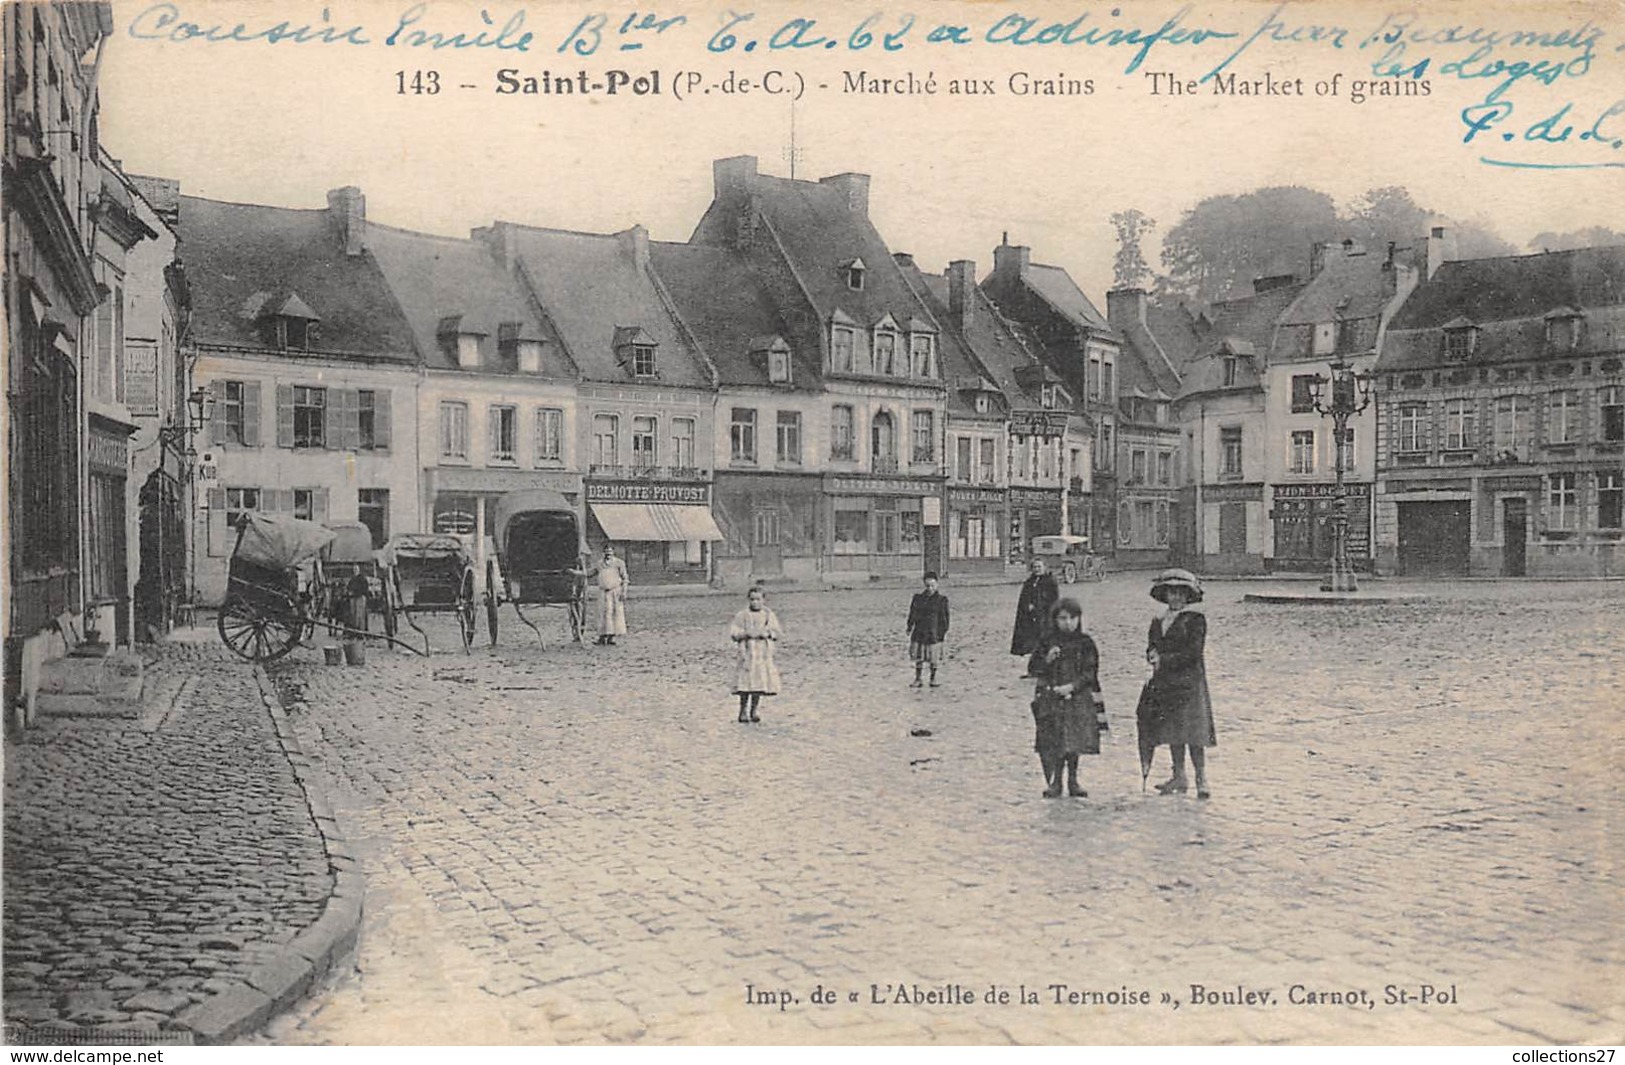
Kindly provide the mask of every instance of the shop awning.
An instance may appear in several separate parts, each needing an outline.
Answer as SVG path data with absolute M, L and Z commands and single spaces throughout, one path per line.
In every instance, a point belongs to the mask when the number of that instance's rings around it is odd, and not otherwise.
M 591 509 L 602 528 L 614 540 L 652 542 L 719 541 L 724 538 L 707 507 L 699 505 L 623 503 L 592 503 Z

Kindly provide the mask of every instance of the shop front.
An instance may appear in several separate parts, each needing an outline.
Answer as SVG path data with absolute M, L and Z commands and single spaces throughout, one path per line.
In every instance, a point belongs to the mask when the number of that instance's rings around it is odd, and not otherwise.
M 736 473 L 720 470 L 715 481 L 713 512 L 725 537 L 716 549 L 716 574 L 729 586 L 752 580 L 781 580 L 812 581 L 818 578 L 822 554 L 819 517 L 824 503 L 823 478 L 818 475 L 779 473 Z
M 427 501 L 429 510 L 422 528 L 432 532 L 473 537 L 481 529 L 494 544 L 499 534 L 490 521 L 497 500 L 510 493 L 535 490 L 558 492 L 573 506 L 581 506 L 582 480 L 579 474 L 554 470 L 540 471 L 430 467 L 423 471 L 423 499 Z
M 1278 484 L 1273 486 L 1273 499 L 1270 515 L 1273 523 L 1274 550 L 1269 569 L 1286 572 L 1317 572 L 1327 567 L 1333 553 L 1334 527 L 1332 520 L 1336 484 L 1319 483 L 1315 484 Z M 1371 506 L 1372 486 L 1370 482 L 1345 483 L 1348 505 L 1348 555 L 1357 571 L 1370 572 L 1372 568 Z
M 1054 535 L 1063 533 L 1062 504 L 1062 489 L 1056 488 L 1011 487 L 1008 493 L 1010 532 L 1008 543 L 1009 557 L 1012 564 L 1024 564 L 1031 554 L 1031 541 L 1035 536 Z
M 948 554 L 947 571 L 951 574 L 1002 574 L 1005 568 L 1004 537 L 1009 527 L 1006 494 L 1002 489 L 949 487 L 946 534 Z
M 828 573 L 915 574 L 942 566 L 941 481 L 936 479 L 847 476 L 828 476 L 826 483 L 830 519 L 825 568 Z
M 633 584 L 704 583 L 711 575 L 713 545 L 724 538 L 711 512 L 711 483 L 643 480 L 607 480 L 590 478 L 584 483 L 588 515 L 586 527 L 589 546 L 597 554 L 607 542 L 613 544 L 626 565 Z

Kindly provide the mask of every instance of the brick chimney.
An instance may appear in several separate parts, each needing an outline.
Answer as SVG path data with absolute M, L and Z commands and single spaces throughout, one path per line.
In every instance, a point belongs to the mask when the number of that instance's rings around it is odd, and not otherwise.
M 488 227 L 477 227 L 470 231 L 471 240 L 485 244 L 492 254 L 506 270 L 513 270 L 518 258 L 514 229 L 511 224 L 498 222 Z
M 365 248 L 365 200 L 361 190 L 355 186 L 347 186 L 327 192 L 328 209 L 338 224 L 341 239 L 346 256 L 359 256 Z
M 1148 299 L 1146 291 L 1140 288 L 1123 288 L 1107 291 L 1107 312 L 1108 322 L 1113 328 L 1121 330 L 1133 323 L 1143 327 L 1147 327 L 1147 307 Z
M 976 301 L 976 262 L 969 260 L 957 260 L 949 264 L 946 272 L 950 313 L 962 327 L 973 318 Z
M 870 175 L 850 172 L 821 178 L 819 183 L 836 189 L 842 196 L 849 210 L 862 217 L 867 217 L 869 200 Z
M 616 234 L 616 238 L 624 254 L 628 255 L 640 270 L 646 270 L 650 264 L 650 253 L 648 232 L 640 223 L 629 229 Z
M 994 273 L 1003 276 L 1007 275 L 1018 278 L 1025 274 L 1030 263 L 1030 248 L 1026 246 L 1010 245 L 1008 241 L 1008 233 L 1004 233 L 1002 244 L 995 248 L 995 258 Z
M 1427 277 L 1431 279 L 1444 262 L 1454 261 L 1457 257 L 1455 234 L 1443 226 L 1433 226 L 1426 242 Z
M 757 157 L 747 155 L 715 160 L 713 164 L 714 188 L 714 198 L 720 200 L 732 195 L 742 194 L 749 191 L 757 175 Z

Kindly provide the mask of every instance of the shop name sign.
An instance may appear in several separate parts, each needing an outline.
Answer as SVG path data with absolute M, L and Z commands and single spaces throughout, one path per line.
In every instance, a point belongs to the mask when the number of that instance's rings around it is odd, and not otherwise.
M 1029 436 L 1064 436 L 1067 428 L 1068 416 L 1067 411 L 1016 411 L 1011 413 L 1010 424 L 1010 432 L 1016 435 Z
M 1282 484 L 1273 486 L 1275 498 L 1330 498 L 1336 495 L 1336 484 Z M 1363 497 L 1371 495 L 1369 482 L 1351 483 L 1346 482 L 1344 486 L 1349 497 Z
M 933 495 L 939 490 L 939 486 L 931 482 L 900 479 L 871 478 L 843 478 L 837 477 L 830 480 L 830 491 L 840 494 L 854 494 L 920 496 Z
M 585 488 L 587 502 L 619 502 L 697 504 L 704 505 L 709 503 L 709 488 L 704 484 L 658 483 L 650 482 L 598 482 L 588 481 Z
M 955 504 L 975 505 L 998 504 L 1005 502 L 1005 493 L 997 489 L 975 488 L 949 488 L 949 502 Z

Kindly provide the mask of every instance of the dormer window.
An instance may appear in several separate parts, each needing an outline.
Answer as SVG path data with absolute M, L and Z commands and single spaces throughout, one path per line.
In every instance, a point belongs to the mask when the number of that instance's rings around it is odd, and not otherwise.
M 658 378 L 657 340 L 639 326 L 621 326 L 616 328 L 613 345 L 617 362 L 624 366 L 633 377 L 640 379 Z
M 1443 338 L 1445 359 L 1453 361 L 1464 361 L 1471 357 L 1475 349 L 1478 330 L 1474 324 L 1464 319 L 1459 318 L 1444 327 Z
M 1546 336 L 1546 345 L 1550 350 L 1561 352 L 1574 350 L 1579 345 L 1583 320 L 1580 312 L 1568 307 L 1561 307 L 1550 312 L 1545 316 Z
M 260 319 L 262 334 L 271 346 L 283 351 L 304 351 L 313 350 L 318 340 L 319 322 L 316 315 L 297 294 L 291 294 L 281 301 L 269 300 L 261 310 Z
M 488 335 L 477 328 L 463 315 L 450 315 L 441 318 L 437 327 L 437 336 L 443 352 L 460 368 L 475 369 L 480 366 L 480 340 Z
M 1040 396 L 1040 405 L 1047 410 L 1057 409 L 1058 401 L 1058 391 L 1057 386 L 1050 384 L 1041 385 Z
M 896 353 L 898 335 L 890 330 L 882 329 L 875 332 L 874 339 L 874 364 L 876 373 L 889 376 L 894 375 L 897 367 Z
M 936 377 L 935 366 L 935 337 L 930 333 L 911 331 L 910 338 L 910 348 L 911 370 L 914 376 L 922 378 L 932 378 Z M 911 323 L 912 326 L 924 323 Z
M 864 277 L 867 268 L 860 259 L 854 259 L 843 265 L 842 270 L 845 283 L 850 290 L 857 291 L 862 291 L 864 287 Z
M 979 393 L 974 397 L 973 404 L 975 412 L 979 414 L 985 414 L 989 412 L 991 406 L 990 397 L 985 393 Z
M 1223 387 L 1235 387 L 1238 379 L 1239 365 L 1239 359 L 1234 356 L 1227 356 L 1223 359 L 1222 368 L 1222 377 Z
M 532 334 L 523 322 L 504 322 L 499 325 L 498 340 L 498 351 L 501 368 L 526 373 L 539 373 L 541 369 L 542 340 Z
M 790 347 L 782 337 L 776 335 L 754 338 L 750 348 L 753 360 L 760 360 L 760 364 L 765 364 L 769 382 L 778 385 L 792 385 L 792 364 Z
M 1317 355 L 1324 355 L 1331 354 L 1336 348 L 1338 329 L 1336 322 L 1321 322 L 1314 325 L 1313 353 Z

